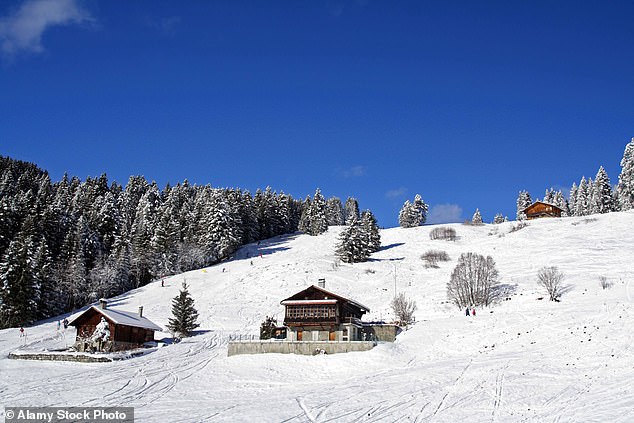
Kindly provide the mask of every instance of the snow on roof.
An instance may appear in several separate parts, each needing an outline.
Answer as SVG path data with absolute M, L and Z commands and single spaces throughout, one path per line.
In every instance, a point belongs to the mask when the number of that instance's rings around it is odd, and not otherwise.
M 285 300 L 280 303 L 283 305 L 304 305 L 325 304 L 336 304 L 338 300 L 334 299 L 323 299 L 321 300 Z
M 158 331 L 162 331 L 163 329 L 145 317 L 140 317 L 138 313 L 110 309 L 106 308 L 106 309 L 96 306 L 92 306 L 91 308 L 108 318 L 116 324 L 135 327 L 143 328 Z M 70 324 L 74 323 L 74 321 Z

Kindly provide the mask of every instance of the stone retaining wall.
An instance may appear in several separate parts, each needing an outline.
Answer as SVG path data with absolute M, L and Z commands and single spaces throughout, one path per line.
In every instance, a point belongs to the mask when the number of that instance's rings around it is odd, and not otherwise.
M 62 361 L 83 362 L 87 363 L 100 362 L 112 362 L 112 358 L 101 356 L 79 355 L 64 354 L 42 353 L 18 353 L 20 354 L 11 353 L 7 356 L 11 359 L 31 360 L 46 361 Z
M 85 363 L 108 362 L 124 360 L 142 355 L 148 352 L 148 350 L 143 350 L 141 351 L 129 351 L 124 353 L 101 355 L 84 353 L 62 352 L 32 352 L 34 353 L 13 352 L 8 355 L 8 358 L 13 359 L 45 361 L 58 361 L 81 362 Z
M 377 344 L 369 341 L 335 342 L 331 341 L 318 342 L 320 341 L 275 341 L 263 340 L 261 341 L 231 341 L 228 345 L 228 356 L 243 354 L 253 354 L 274 353 L 289 354 L 314 355 L 316 350 L 323 351 L 327 354 L 331 354 L 370 350 Z

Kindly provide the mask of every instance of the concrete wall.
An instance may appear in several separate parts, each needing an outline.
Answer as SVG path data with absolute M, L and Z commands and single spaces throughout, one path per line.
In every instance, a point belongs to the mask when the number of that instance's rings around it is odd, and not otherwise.
M 243 354 L 252 354 L 275 353 L 289 354 L 314 355 L 317 349 L 324 350 L 326 354 L 331 354 L 370 350 L 375 346 L 374 342 L 357 341 L 353 342 L 340 342 L 282 341 L 273 341 L 263 340 L 261 341 L 231 341 L 228 345 L 228 356 Z
M 396 337 L 402 330 L 399 326 L 392 324 L 373 324 L 364 326 L 364 331 L 366 334 L 367 338 L 381 342 L 395 342 Z

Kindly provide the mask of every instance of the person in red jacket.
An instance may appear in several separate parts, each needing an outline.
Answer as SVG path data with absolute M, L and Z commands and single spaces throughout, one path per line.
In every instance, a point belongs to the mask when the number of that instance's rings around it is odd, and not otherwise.
M 476 311 L 474 307 L 472 310 L 472 316 L 475 316 L 476 315 Z

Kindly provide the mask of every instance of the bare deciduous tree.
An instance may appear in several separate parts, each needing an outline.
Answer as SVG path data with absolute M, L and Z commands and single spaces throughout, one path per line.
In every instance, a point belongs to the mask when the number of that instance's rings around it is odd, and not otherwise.
M 402 325 L 407 325 L 413 322 L 414 317 L 414 313 L 417 309 L 416 302 L 407 298 L 404 293 L 399 293 L 392 301 L 391 306 L 397 318 Z
M 447 285 L 447 293 L 448 299 L 455 303 L 458 307 L 490 305 L 495 296 L 495 289 L 498 285 L 497 277 L 498 273 L 496 269 L 494 260 L 489 256 L 485 257 L 478 254 L 469 252 L 461 255 L 455 268 Z
M 538 284 L 544 287 L 547 291 L 551 301 L 559 301 L 559 299 L 563 293 L 564 287 L 563 282 L 564 274 L 558 270 L 558 268 L 554 266 L 543 266 L 538 273 Z

